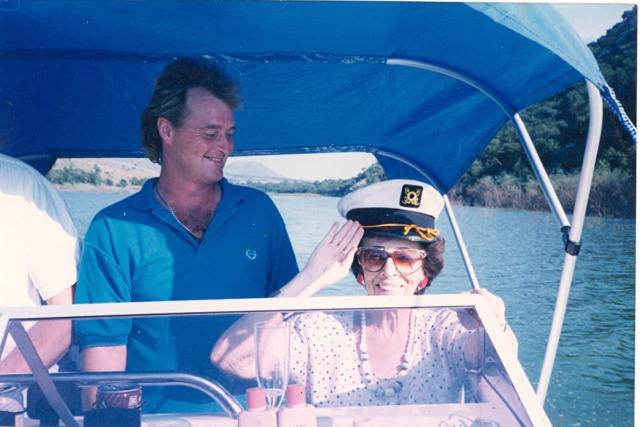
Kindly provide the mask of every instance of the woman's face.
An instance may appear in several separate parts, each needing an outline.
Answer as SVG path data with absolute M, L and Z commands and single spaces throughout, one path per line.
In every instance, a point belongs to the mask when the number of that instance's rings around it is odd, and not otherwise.
M 424 268 L 424 258 L 426 254 L 419 243 L 401 239 L 380 237 L 365 238 L 359 251 L 358 260 L 362 269 L 364 280 L 368 295 L 413 295 L 419 284 L 425 277 Z

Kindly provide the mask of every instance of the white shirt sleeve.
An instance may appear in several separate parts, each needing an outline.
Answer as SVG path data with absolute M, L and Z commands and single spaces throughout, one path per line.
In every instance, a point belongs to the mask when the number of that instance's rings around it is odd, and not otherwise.
M 47 300 L 76 283 L 79 245 L 76 229 L 63 200 L 49 181 L 34 169 L 23 162 L 0 154 L 0 272 L 0 300 L 2 304 L 19 306 L 40 304 L 40 300 Z
M 63 200 L 54 188 L 46 179 L 38 177 L 33 182 L 33 193 L 29 214 L 29 220 L 28 239 L 30 246 L 28 253 L 28 271 L 32 283 L 38 291 L 42 299 L 46 300 L 56 295 L 74 284 L 77 278 L 77 265 L 79 254 L 79 246 L 77 232 Z

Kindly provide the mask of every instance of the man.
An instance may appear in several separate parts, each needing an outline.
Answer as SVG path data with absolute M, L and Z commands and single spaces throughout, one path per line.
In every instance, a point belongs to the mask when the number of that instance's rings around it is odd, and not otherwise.
M 76 229 L 61 197 L 44 177 L 28 165 L 16 159 L 0 154 L 0 306 L 29 306 L 40 305 L 43 300 L 48 305 L 73 303 L 73 287 L 76 281 L 77 258 L 79 247 Z M 44 364 L 49 367 L 56 363 L 69 347 L 71 336 L 71 323 L 68 319 L 30 323 L 29 334 Z M 13 340 L 8 338 L 0 358 L 0 374 L 29 373 L 30 369 L 20 353 L 15 347 Z
M 265 194 L 254 189 L 232 185 L 223 178 L 223 168 L 234 147 L 234 111 L 240 103 L 237 86 L 213 61 L 203 58 L 181 58 L 167 65 L 156 81 L 149 104 L 142 114 L 143 144 L 151 160 L 161 165 L 160 178 L 147 181 L 139 192 L 105 209 L 94 218 L 85 238 L 78 283 L 77 302 L 82 303 L 263 297 L 270 295 L 294 277 L 298 270 L 292 248 L 282 218 L 273 203 Z M 209 349 L 234 318 L 192 317 L 117 319 L 106 321 L 82 321 L 76 325 L 82 351 L 84 369 L 88 371 L 185 371 L 208 376 L 217 376 L 209 362 Z M 208 398 L 184 390 L 152 388 L 144 391 L 145 412 L 208 410 L 200 402 L 209 402 Z

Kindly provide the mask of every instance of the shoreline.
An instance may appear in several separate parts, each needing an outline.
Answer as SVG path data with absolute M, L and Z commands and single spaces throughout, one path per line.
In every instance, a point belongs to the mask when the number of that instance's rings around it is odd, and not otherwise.
M 141 186 L 128 185 L 127 187 L 110 186 L 100 185 L 99 186 L 88 184 L 64 184 L 60 185 L 56 184 L 53 184 L 54 188 L 59 191 L 64 192 L 85 192 L 108 193 L 132 193 L 136 192 L 140 190 Z
M 64 192 L 83 192 L 106 193 L 119 193 L 132 194 L 139 191 L 143 186 L 130 185 L 123 187 L 100 185 L 95 185 L 83 183 L 78 184 L 52 184 L 57 191 Z M 266 191 L 267 194 L 272 195 L 283 195 L 301 197 L 306 197 L 323 196 L 323 195 L 314 193 L 304 192 L 293 192 L 287 193 Z M 232 184 L 246 186 L 246 184 L 240 184 L 234 183 Z
M 518 195 L 525 195 L 528 202 L 522 205 L 505 203 L 507 201 L 512 201 L 518 198 L 511 194 L 512 197 L 485 198 L 481 197 L 477 200 L 467 201 L 459 194 L 450 194 L 450 199 L 453 205 L 461 206 L 493 208 L 543 212 L 549 212 L 546 202 L 542 198 L 542 194 L 526 194 L 526 192 L 522 192 L 523 194 L 518 193 Z M 72 192 L 119 193 L 127 195 L 132 194 L 139 191 L 142 187 L 141 185 L 134 185 L 130 184 L 124 187 L 101 185 L 95 185 L 87 183 L 78 183 L 76 184 L 53 184 L 55 189 L 61 192 Z M 635 213 L 631 215 L 626 215 L 608 209 L 604 209 L 600 211 L 595 210 L 587 211 L 587 217 L 629 219 L 633 220 L 636 218 Z M 260 188 L 256 188 L 271 196 L 283 196 L 301 198 L 314 197 L 318 196 L 323 197 L 338 197 L 319 193 L 309 192 L 292 192 L 270 191 Z M 571 200 L 565 200 L 567 212 L 569 212 L 573 201 Z M 234 183 L 233 184 L 253 187 L 245 183 Z M 590 203 L 593 203 L 593 198 L 591 198 Z

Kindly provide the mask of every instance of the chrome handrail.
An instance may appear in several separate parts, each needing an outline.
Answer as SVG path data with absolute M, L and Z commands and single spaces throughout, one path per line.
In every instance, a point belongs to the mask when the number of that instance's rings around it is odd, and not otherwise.
M 186 386 L 200 391 L 215 400 L 230 417 L 237 418 L 243 408 L 236 398 L 221 385 L 213 380 L 187 373 L 173 372 L 141 372 L 137 373 L 125 372 L 76 372 L 72 373 L 57 373 L 49 374 L 53 382 L 74 382 L 81 387 L 97 386 L 104 383 L 123 382 L 132 382 L 144 386 L 159 386 L 163 385 L 174 386 Z M 0 375 L 0 381 L 25 386 L 35 382 L 34 376 L 30 374 L 12 374 L 10 375 Z

